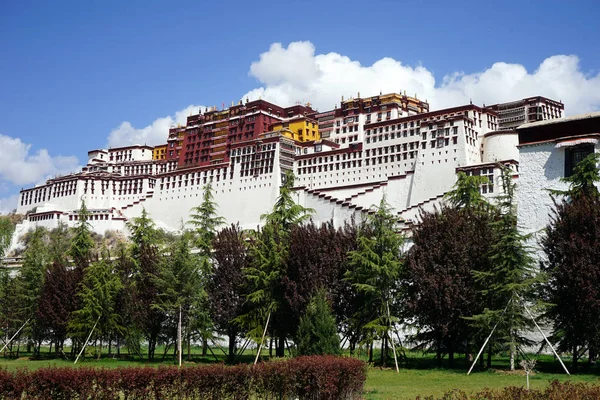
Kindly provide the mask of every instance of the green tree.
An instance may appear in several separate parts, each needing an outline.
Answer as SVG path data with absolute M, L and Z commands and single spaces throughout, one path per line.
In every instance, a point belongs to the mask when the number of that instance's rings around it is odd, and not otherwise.
M 600 160 L 600 153 L 592 153 L 576 165 L 571 176 L 562 178 L 561 181 L 568 184 L 569 186 L 567 190 L 561 190 L 549 189 L 550 193 L 556 196 L 561 196 L 569 200 L 575 200 L 581 197 L 590 198 L 596 198 L 600 196 L 596 183 L 600 181 L 600 171 L 598 168 L 598 163 Z
M 473 273 L 481 294 L 487 307 L 479 314 L 470 318 L 475 322 L 475 326 L 483 327 L 486 334 L 498 322 L 498 326 L 495 337 L 508 346 L 510 357 L 510 369 L 514 370 L 518 346 L 533 344 L 526 337 L 525 333 L 533 327 L 532 321 L 526 314 L 524 307 L 524 302 L 533 302 L 535 286 L 541 283 L 541 276 L 536 272 L 535 261 L 527 244 L 531 236 L 521 234 L 517 227 L 517 215 L 514 197 L 516 184 L 513 182 L 512 171 L 509 166 L 501 166 L 503 194 L 497 197 L 497 209 L 500 213 L 500 217 L 491 223 L 496 239 L 491 247 L 489 270 L 474 270 Z
M 192 208 L 189 223 L 194 226 L 197 237 L 196 245 L 200 251 L 201 256 L 204 258 L 203 262 L 209 263 L 213 240 L 216 236 L 219 226 L 225 223 L 225 219 L 217 214 L 217 205 L 214 199 L 211 182 L 204 186 L 201 204 L 197 207 Z
M 260 216 L 265 223 L 264 227 L 256 234 L 250 252 L 252 261 L 244 272 L 247 282 L 248 300 L 252 308 L 250 312 L 240 317 L 239 321 L 249 329 L 249 336 L 256 338 L 260 338 L 265 325 L 269 325 L 268 321 L 272 321 L 272 331 L 277 339 L 276 354 L 279 358 L 284 356 L 285 344 L 286 337 L 290 334 L 290 326 L 286 322 L 286 313 L 281 280 L 286 275 L 290 232 L 291 228 L 308 220 L 314 211 L 295 203 L 293 199 L 292 192 L 294 177 L 292 173 L 288 172 L 280 189 L 280 194 L 271 212 Z
M 73 336 L 83 339 L 94 329 L 93 337 L 99 341 L 98 360 L 101 356 L 103 343 L 109 340 L 114 331 L 122 330 L 122 323 L 118 315 L 115 311 L 115 300 L 122 286 L 118 275 L 114 271 L 107 252 L 103 251 L 102 259 L 87 266 L 77 294 L 80 299 L 81 308 L 73 313 L 73 318 L 69 325 Z
M 0 261 L 5 257 L 8 250 L 10 246 L 14 230 L 14 225 L 12 221 L 10 216 L 0 216 Z
M 3 337 L 8 334 L 12 325 L 12 313 L 14 309 L 14 304 L 11 304 L 11 298 L 12 286 L 14 286 L 14 280 L 11 276 L 8 269 L 4 268 L 0 268 L 0 336 Z
M 457 181 L 453 187 L 453 189 L 445 194 L 445 198 L 453 208 L 464 208 L 471 209 L 484 207 L 485 208 L 489 207 L 489 203 L 487 201 L 481 194 L 480 185 L 489 183 L 489 179 L 487 177 L 474 175 L 467 175 L 463 172 L 459 172 L 457 176 Z
M 165 265 L 159 272 L 155 282 L 159 291 L 156 301 L 151 305 L 164 313 L 167 319 L 167 323 L 171 337 L 169 339 L 172 343 L 176 343 L 177 328 L 180 311 L 182 315 L 183 333 L 187 337 L 188 349 L 191 341 L 192 330 L 196 321 L 195 308 L 200 298 L 204 296 L 198 267 L 190 250 L 191 233 L 185 230 L 171 249 L 171 257 L 164 259 Z
M 33 344 L 35 353 L 39 353 L 40 346 L 43 339 L 43 321 L 39 321 L 35 318 L 37 313 L 41 289 L 43 285 L 47 266 L 49 260 L 47 248 L 44 242 L 46 231 L 41 228 L 36 228 L 32 233 L 28 244 L 24 254 L 23 263 L 18 275 L 16 284 L 18 325 L 26 324 L 22 331 L 22 335 L 28 338 L 28 347 Z
M 296 337 L 297 351 L 297 355 L 322 355 L 331 354 L 335 355 L 340 354 L 340 343 L 336 325 L 336 321 L 328 301 L 326 291 L 320 288 L 314 295 L 308 305 L 305 315 L 301 318 Z
M 128 222 L 128 228 L 131 233 L 131 260 L 133 264 L 132 289 L 133 294 L 131 300 L 133 305 L 132 316 L 136 325 L 136 331 L 145 336 L 148 343 L 148 359 L 153 361 L 157 343 L 165 317 L 164 313 L 159 309 L 152 306 L 160 292 L 155 279 L 160 273 L 163 263 L 159 248 L 158 234 L 154 223 L 149 217 L 145 209 L 143 209 L 140 217 L 134 218 Z M 130 343 L 130 346 L 137 347 L 134 343 Z M 130 336 L 131 340 L 135 336 Z
M 121 331 L 116 331 L 114 337 L 116 340 L 117 350 L 117 354 L 120 354 L 121 344 L 125 344 L 131 354 L 135 354 L 142 358 L 141 348 L 142 334 L 141 327 L 138 316 L 136 303 L 138 296 L 136 292 L 136 280 L 139 276 L 136 273 L 136 266 L 131 256 L 131 248 L 125 240 L 116 242 L 114 267 L 115 273 L 119 276 L 122 286 L 115 300 L 115 312 L 119 314 L 122 321 L 129 321 L 129 323 L 124 323 L 124 329 Z
M 196 241 L 198 252 L 196 256 L 199 267 L 201 292 L 195 299 L 194 313 L 192 314 L 195 320 L 191 325 L 195 327 L 203 342 L 203 348 L 202 355 L 206 355 L 208 341 L 212 337 L 213 325 L 210 316 L 208 301 L 208 296 L 205 289 L 212 273 L 212 260 L 213 242 L 216 236 L 218 227 L 225 223 L 225 219 L 217 214 L 217 203 L 214 201 L 212 185 L 210 182 L 203 189 L 202 201 L 199 206 L 192 209 L 189 223 L 195 227 Z
M 382 344 L 381 363 L 386 365 L 389 349 L 389 341 L 392 340 L 391 331 L 397 319 L 391 312 L 400 296 L 400 279 L 403 269 L 403 264 L 401 260 L 401 248 L 403 244 L 403 239 L 397 232 L 397 219 L 394 215 L 384 196 L 379 205 L 366 221 L 366 229 L 360 229 L 358 237 L 358 249 L 349 253 L 349 269 L 345 277 L 353 286 L 357 292 L 364 294 L 365 302 L 359 311 L 358 319 L 366 322 L 363 327 L 368 339 L 371 332 L 380 339 Z
M 94 246 L 94 242 L 92 238 L 91 227 L 89 222 L 90 214 L 86 207 L 84 199 L 82 202 L 78 214 L 78 221 L 77 225 L 73 230 L 73 236 L 71 242 L 71 246 L 68 254 L 72 257 L 75 267 L 81 270 L 85 269 L 88 265 L 91 259 Z
M 63 266 L 69 265 L 68 255 L 72 244 L 70 233 L 65 223 L 60 220 L 57 227 L 49 232 L 49 247 L 48 245 L 50 261 Z

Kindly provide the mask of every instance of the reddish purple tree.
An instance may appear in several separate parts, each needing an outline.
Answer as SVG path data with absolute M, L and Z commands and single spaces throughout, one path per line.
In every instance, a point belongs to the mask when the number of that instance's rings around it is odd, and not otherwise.
M 558 203 L 551 223 L 546 230 L 547 234 L 543 241 L 543 247 L 549 260 L 543 266 L 549 277 L 547 288 L 548 302 L 552 305 L 547 314 L 554 323 L 554 336 L 558 342 L 560 350 L 573 352 L 572 365 L 576 371 L 581 349 L 587 347 L 590 361 L 596 359 L 600 346 L 600 200 L 597 196 L 589 197 L 582 196 L 570 202 Z
M 356 249 L 357 227 L 353 224 L 348 224 L 343 227 L 336 229 L 331 222 L 317 226 L 311 223 L 293 228 L 290 235 L 290 245 L 287 274 L 282 279 L 288 315 L 288 322 L 296 332 L 300 318 L 305 312 L 308 304 L 319 288 L 325 289 L 329 298 L 332 303 L 339 330 L 348 336 L 355 336 L 348 328 L 352 325 L 348 322 L 355 312 L 353 305 L 358 305 L 352 300 L 355 296 L 350 283 L 343 279 L 347 269 L 348 252 Z
M 440 366 L 443 353 L 448 355 L 451 366 L 455 354 L 473 333 L 469 323 L 465 318 L 481 312 L 481 306 L 478 300 L 478 289 L 473 277 L 473 270 L 488 270 L 489 254 L 494 235 L 490 222 L 490 214 L 474 209 L 464 208 L 444 207 L 439 211 L 422 213 L 420 223 L 413 232 L 413 245 L 407 256 L 406 271 L 407 317 L 413 319 L 420 332 L 416 339 L 424 345 L 429 346 L 436 354 Z
M 600 280 L 600 193 L 596 185 L 600 180 L 600 173 L 598 169 L 599 153 L 592 153 L 576 165 L 572 175 L 562 180 L 570 185 L 567 191 L 552 190 L 553 194 L 563 196 L 560 201 L 556 200 L 550 223 L 546 230 L 546 236 L 541 243 L 548 259 L 542 266 L 550 278 L 546 286 L 548 301 L 551 305 L 547 314 L 554 323 L 554 337 L 562 350 L 571 350 L 573 369 L 577 370 L 581 349 L 588 348 L 589 362 L 595 361 L 600 348 Z
M 62 350 L 64 342 L 67 336 L 67 326 L 71 315 L 78 303 L 75 300 L 75 294 L 77 291 L 77 271 L 62 264 L 55 262 L 49 266 L 46 272 L 43 286 L 41 288 L 37 311 L 36 318 L 43 326 L 48 337 L 54 345 L 56 355 Z
M 213 242 L 213 252 L 214 267 L 207 288 L 212 319 L 219 331 L 227 335 L 229 340 L 228 358 L 229 362 L 233 362 L 236 350 L 236 340 L 241 330 L 240 326 L 234 320 L 241 315 L 246 296 L 244 289 L 244 279 L 243 270 L 249 263 L 248 254 L 242 231 L 238 225 L 232 225 L 218 232 Z

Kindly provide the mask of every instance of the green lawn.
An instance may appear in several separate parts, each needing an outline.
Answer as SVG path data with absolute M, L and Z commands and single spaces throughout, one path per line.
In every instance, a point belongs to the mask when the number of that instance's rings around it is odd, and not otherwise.
M 463 360 L 456 360 L 455 369 L 443 368 L 435 368 L 435 361 L 430 357 L 417 353 L 409 353 L 406 367 L 397 372 L 392 368 L 384 369 L 370 366 L 366 386 L 366 399 L 372 400 L 395 399 L 413 399 L 417 396 L 441 396 L 447 391 L 457 388 L 472 393 L 487 387 L 492 388 L 501 388 L 507 386 L 525 386 L 525 376 L 521 373 L 507 373 L 507 360 L 503 358 L 495 358 L 493 364 L 494 370 L 473 373 L 467 377 L 468 364 Z M 537 372 L 530 377 L 531 388 L 543 388 L 553 379 L 600 383 L 598 372 L 593 370 L 568 377 L 561 369 L 560 365 L 552 357 L 542 356 L 538 363 Z M 23 357 L 16 360 L 0 358 L 0 367 L 13 371 L 22 368 L 35 369 L 43 367 L 73 367 L 73 361 L 55 359 L 34 361 Z M 74 366 L 112 367 L 173 365 L 172 360 L 161 361 L 162 353 L 159 361 L 152 363 L 135 360 L 119 360 L 107 358 L 98 361 L 88 358 Z M 213 363 L 217 361 L 212 355 L 204 358 L 194 355 L 194 363 Z M 244 357 L 243 362 L 252 362 L 253 358 L 250 351 Z M 215 354 L 219 359 L 224 354 L 215 349 Z
M 441 396 L 445 392 L 455 388 L 464 390 L 468 393 L 476 392 L 486 387 L 493 388 L 501 388 L 507 386 L 525 386 L 526 380 L 525 375 L 515 374 L 509 374 L 505 372 L 477 372 L 467 376 L 465 371 L 440 369 L 424 370 L 402 370 L 398 373 L 394 370 L 382 370 L 378 368 L 370 368 L 366 387 L 366 398 L 370 400 L 397 399 L 415 399 L 417 395 L 426 396 L 430 395 Z M 569 377 L 565 374 L 538 373 L 530 377 L 530 387 L 537 389 L 545 387 L 552 379 L 592 382 L 598 382 L 598 377 L 594 375 L 576 375 Z

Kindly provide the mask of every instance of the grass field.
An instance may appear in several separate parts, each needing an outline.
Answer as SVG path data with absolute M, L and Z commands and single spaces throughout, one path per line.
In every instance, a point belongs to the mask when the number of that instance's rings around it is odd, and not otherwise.
M 372 400 L 403 399 L 414 399 L 418 396 L 427 396 L 431 395 L 440 396 L 452 389 L 461 389 L 468 393 L 476 392 L 486 387 L 491 388 L 501 388 L 507 386 L 525 386 L 526 382 L 525 376 L 521 374 L 501 372 L 477 372 L 467 376 L 465 371 L 440 369 L 424 370 L 402 370 L 398 373 L 394 370 L 381 370 L 377 368 L 371 368 L 366 385 L 366 399 Z M 576 375 L 569 377 L 563 374 L 538 373 L 530 377 L 530 388 L 535 389 L 544 388 L 552 379 L 592 382 L 598 382 L 598 377 L 594 375 Z
M 486 387 L 493 388 L 501 388 L 507 386 L 525 386 L 526 379 L 522 371 L 511 373 L 507 371 L 507 360 L 503 358 L 494 359 L 493 365 L 494 369 L 480 372 L 476 371 L 467 377 L 468 364 L 463 360 L 456 360 L 455 368 L 435 368 L 435 360 L 419 353 L 409 353 L 406 365 L 397 372 L 391 368 L 370 367 L 365 388 L 367 400 L 414 399 L 418 396 L 440 396 L 452 389 L 461 389 L 471 394 Z M 12 371 L 22 368 L 33 369 L 44 367 L 76 367 L 80 366 L 106 368 L 138 366 L 174 365 L 172 360 L 159 361 L 152 363 L 136 360 L 119 360 L 108 358 L 97 360 L 88 358 L 76 365 L 71 361 L 55 359 L 41 360 L 30 360 L 26 356 L 19 359 L 8 359 L 0 358 L 0 367 Z M 544 388 L 551 380 L 557 379 L 562 381 L 567 380 L 600 383 L 598 373 L 595 369 L 568 377 L 562 370 L 559 363 L 550 356 L 542 356 L 538 362 L 537 372 L 530 376 L 530 387 L 536 389 Z M 194 364 L 217 362 L 215 357 L 221 359 L 224 354 L 216 350 L 214 356 L 202 358 L 194 355 Z M 253 358 L 251 352 L 247 352 L 242 361 L 250 363 Z

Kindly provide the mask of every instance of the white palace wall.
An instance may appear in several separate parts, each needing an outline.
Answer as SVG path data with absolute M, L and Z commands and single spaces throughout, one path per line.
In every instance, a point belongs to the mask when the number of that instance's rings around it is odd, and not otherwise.
M 42 210 L 57 211 L 70 226 L 76 224 L 75 215 L 84 199 L 90 212 L 103 213 L 107 218 L 93 221 L 94 230 L 101 233 L 109 229 L 124 229 L 126 221 L 139 216 L 144 208 L 159 227 L 172 231 L 179 230 L 189 219 L 191 209 L 201 204 L 203 187 L 212 180 L 213 197 L 218 206 L 218 213 L 225 218 L 227 224 L 238 223 L 244 229 L 254 229 L 261 224 L 260 216 L 270 211 L 278 196 L 284 168 L 292 168 L 295 176 L 295 193 L 298 203 L 315 210 L 314 222 L 333 220 L 337 227 L 352 218 L 359 219 L 380 202 L 384 195 L 400 219 L 418 221 L 419 209 L 433 210 L 455 183 L 457 168 L 482 164 L 482 153 L 494 158 L 517 153 L 513 135 L 491 135 L 487 139 L 485 125 L 489 115 L 471 105 L 424 116 L 421 122 L 414 115 L 405 120 L 391 120 L 363 126 L 364 118 L 360 115 L 359 130 L 362 141 L 326 147 L 327 151 L 318 151 L 316 147 L 300 151 L 293 142 L 271 133 L 259 141 L 242 142 L 231 148 L 231 162 L 203 167 L 175 168 L 175 163 L 150 160 L 152 152 L 146 148 L 99 150 L 90 152 L 90 164 L 77 174 L 49 180 L 44 186 L 20 192 L 23 202 L 16 211 L 23 213 L 36 209 L 34 216 Z M 35 220 L 30 218 L 17 231 L 41 225 L 50 228 L 58 225 L 58 219 Z

